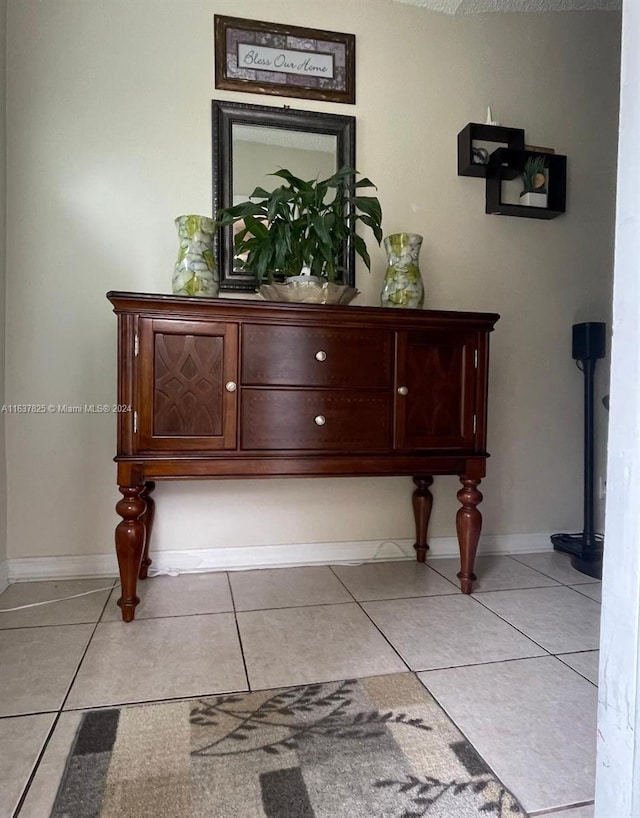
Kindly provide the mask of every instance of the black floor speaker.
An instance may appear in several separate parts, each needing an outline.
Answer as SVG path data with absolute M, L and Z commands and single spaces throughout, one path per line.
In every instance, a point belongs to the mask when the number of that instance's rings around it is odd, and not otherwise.
M 594 531 L 594 390 L 594 374 L 597 360 L 606 357 L 606 324 L 599 322 L 589 322 L 572 325 L 572 357 L 576 361 L 584 376 L 584 479 L 583 532 L 574 534 L 561 533 L 552 535 L 551 540 L 555 550 L 571 554 L 571 563 L 578 571 L 598 579 L 602 577 L 602 566 L 604 539 L 602 535 Z

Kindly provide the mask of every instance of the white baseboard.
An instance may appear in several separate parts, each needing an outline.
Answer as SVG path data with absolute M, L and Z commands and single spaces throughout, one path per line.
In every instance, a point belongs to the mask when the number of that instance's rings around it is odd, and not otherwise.
M 311 543 L 263 546 L 246 546 L 151 552 L 152 566 L 150 573 L 187 573 L 213 571 L 369 562 L 385 560 L 414 558 L 413 540 L 400 539 L 396 540 Z M 11 582 L 35 580 L 88 577 L 116 576 L 118 571 L 115 553 L 106 555 L 9 559 L 5 573 Z M 549 534 L 490 535 L 481 537 L 478 554 L 510 554 L 539 552 L 552 550 Z M 454 536 L 430 539 L 430 548 L 427 559 L 458 556 L 458 542 Z
M 0 564 L 0 594 L 8 587 L 9 583 L 9 566 L 7 560 L 3 560 Z
M 43 557 L 8 559 L 10 582 L 52 579 L 89 578 L 106 576 L 113 577 L 118 576 L 118 568 L 115 552 L 111 555 L 98 555 L 54 557 Z

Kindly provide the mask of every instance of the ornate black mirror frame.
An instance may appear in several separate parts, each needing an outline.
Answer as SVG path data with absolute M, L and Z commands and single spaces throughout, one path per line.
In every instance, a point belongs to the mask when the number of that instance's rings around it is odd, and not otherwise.
M 213 210 L 214 218 L 219 207 L 229 207 L 233 202 L 233 151 L 232 130 L 234 124 L 262 126 L 287 130 L 332 135 L 336 137 L 336 170 L 346 166 L 355 167 L 355 117 L 282 108 L 260 106 L 213 100 L 212 105 L 213 164 Z M 255 278 L 251 273 L 233 270 L 233 250 L 232 227 L 218 228 L 215 249 L 222 291 L 253 291 L 257 288 Z M 355 252 L 351 244 L 344 249 L 342 263 L 346 270 L 342 282 L 355 287 Z

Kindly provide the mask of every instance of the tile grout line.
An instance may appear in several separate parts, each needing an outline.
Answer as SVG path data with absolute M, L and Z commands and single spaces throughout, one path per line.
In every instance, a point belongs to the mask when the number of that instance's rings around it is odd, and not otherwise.
M 51 726 L 44 741 L 41 749 L 36 758 L 29 776 L 23 788 L 17 804 L 12 814 L 12 818 L 17 818 L 23 806 L 29 791 L 51 739 L 61 717 L 61 711 L 58 711 L 55 715 Z
M 598 689 L 598 682 L 595 683 L 590 679 L 583 673 L 570 665 L 561 658 L 563 654 L 559 655 L 555 655 L 555 658 L 562 662 L 566 666 L 572 670 L 591 684 Z
M 543 577 L 552 581 L 553 585 L 533 585 L 520 587 L 489 589 L 483 589 L 474 590 L 470 596 L 475 596 L 479 594 L 512 591 L 540 590 L 553 587 L 565 587 L 569 588 L 599 604 L 601 603 L 578 590 L 580 587 L 594 585 L 602 585 L 601 581 L 595 580 L 588 582 L 573 584 L 563 581 L 527 564 L 513 555 L 498 555 L 513 561 L 536 573 L 540 574 Z M 459 590 L 459 586 L 454 583 L 450 578 L 436 568 L 433 563 L 428 563 L 428 566 L 442 577 L 450 582 Z M 447 559 L 457 559 L 455 557 Z
M 550 810 L 540 810 L 529 812 L 529 818 L 545 818 L 545 816 L 549 816 L 549 818 L 554 818 L 554 816 L 558 816 L 560 818 L 568 811 L 585 806 L 589 806 L 594 805 L 594 799 L 587 801 L 582 801 Z
M 555 583 L 559 583 L 560 581 L 548 576 L 542 572 L 516 560 L 510 555 L 499 555 L 504 557 L 507 559 L 511 559 L 515 562 L 519 562 L 520 565 L 523 565 L 530 570 L 540 574 L 544 578 L 552 580 Z M 457 590 L 460 590 L 459 581 L 455 583 L 433 565 L 428 563 L 430 567 L 445 579 L 452 583 Z M 497 590 L 524 590 L 529 587 L 536 588 L 553 587 L 546 585 L 541 586 L 526 586 L 526 588 L 494 589 Z M 493 592 L 488 589 L 483 591 L 478 589 L 472 593 L 482 593 Z M 449 559 L 459 559 L 455 557 Z
M 481 605 L 486 610 L 492 613 L 518 632 L 523 636 L 537 645 L 548 654 L 557 658 L 560 654 L 567 653 L 572 653 L 588 652 L 598 650 L 598 648 L 584 648 L 573 651 L 566 651 L 568 650 L 554 652 L 546 648 L 515 625 L 507 620 L 500 614 L 493 610 L 482 602 L 475 595 L 468 595 Z M 560 585 L 562 586 L 545 586 L 548 587 L 563 587 L 570 588 L 570 586 Z M 529 590 L 527 589 L 516 589 L 519 590 Z M 509 592 L 506 588 L 504 592 Z
M 586 594 L 582 593 L 578 588 L 583 587 L 590 584 L 584 583 L 586 584 L 576 586 L 568 585 L 563 586 L 577 593 L 581 596 L 585 598 L 590 600 L 596 604 L 601 606 L 601 602 L 598 600 L 593 598 Z
M 455 581 L 451 580 L 448 576 L 437 570 L 433 565 L 428 559 L 428 552 L 423 563 L 418 563 L 425 566 L 428 570 L 432 570 L 435 574 L 448 582 L 454 588 L 456 592 L 460 592 L 460 584 L 459 580 Z M 443 596 L 446 594 L 438 594 L 438 596 Z M 414 562 L 418 562 L 418 560 L 414 558 Z M 428 545 L 427 548 L 428 551 Z
M 547 650 L 506 620 L 505 620 L 486 606 L 482 605 L 484 609 L 495 615 L 510 627 L 517 631 L 526 639 L 530 641 L 543 651 L 542 655 L 530 657 L 515 657 L 508 659 L 469 663 L 465 665 L 456 665 L 439 668 L 431 668 L 427 670 L 418 670 L 411 668 L 408 662 L 377 624 L 368 612 L 363 608 L 362 603 L 385 601 L 400 601 L 406 599 L 433 599 L 435 595 L 424 597 L 417 597 L 401 598 L 398 600 L 355 600 L 359 607 L 390 646 L 408 668 L 410 672 L 429 672 L 429 670 L 453 670 L 459 667 L 470 667 L 478 665 L 496 664 L 505 661 L 519 661 L 523 659 L 540 658 L 545 658 L 553 655 Z M 441 598 L 448 596 L 452 596 L 452 594 L 437 595 Z
M 463 664 L 429 668 L 417 669 L 411 671 L 415 673 L 422 673 L 437 672 L 449 670 L 458 670 L 464 668 L 475 667 L 531 660 L 542 658 L 548 658 L 553 655 L 546 653 L 538 655 L 522 657 L 513 657 L 501 659 L 481 661 Z
M 542 575 L 554 580 L 567 587 L 571 587 L 570 583 L 559 580 L 546 573 L 538 568 L 534 568 L 521 560 L 517 556 L 513 555 L 508 555 L 510 558 L 531 569 L 537 571 L 542 574 Z M 590 581 L 576 584 L 585 584 L 583 585 L 596 584 L 601 583 L 601 580 L 593 579 Z M 556 551 L 552 553 L 557 553 Z M 581 575 L 584 576 L 584 574 Z
M 0 632 L 16 630 L 21 630 L 56 627 L 66 627 L 70 625 L 90 625 L 95 623 L 90 619 L 89 621 L 55 623 L 51 624 L 48 623 L 32 625 L 17 625 L 5 627 L 0 626 Z M 119 578 L 114 578 L 111 587 L 106 589 L 108 593 L 101 609 L 95 622 L 99 622 L 110 600 L 114 590 L 119 583 Z M 42 606 L 59 602 L 70 602 L 74 597 L 68 599 L 58 599 L 42 601 L 34 604 Z M 50 582 L 55 580 L 43 580 L 43 582 Z M 61 580 L 64 581 L 78 581 L 76 580 Z M 35 580 L 32 582 L 40 582 L 40 580 Z M 94 589 L 97 594 L 99 589 Z M 21 583 L 12 583 L 18 585 Z M 107 577 L 104 582 L 108 581 Z
M 353 604 L 353 600 L 342 600 L 344 601 L 325 602 L 321 602 L 304 605 L 300 605 L 300 604 L 288 606 L 264 607 L 248 609 L 237 610 L 236 613 L 255 613 L 269 611 L 280 611 L 293 610 L 301 608 L 325 607 L 329 605 L 344 605 Z
M 506 619 L 482 603 L 478 603 L 486 610 L 497 617 L 509 627 L 513 629 L 526 639 L 531 642 L 543 652 L 541 655 L 525 657 L 514 657 L 503 659 L 475 662 L 462 665 L 454 665 L 420 670 L 411 668 L 393 644 L 363 607 L 361 603 L 392 601 L 401 601 L 405 599 L 426 599 L 441 598 L 453 595 L 447 594 L 418 597 L 408 597 L 386 600 L 368 600 L 356 601 L 359 606 L 402 660 L 412 673 L 446 670 L 453 670 L 463 667 L 469 667 L 532 659 L 552 657 L 557 658 L 555 654 L 545 648 Z M 590 652 L 591 649 L 573 651 L 574 653 Z M 507 591 L 512 590 L 530 590 L 528 589 L 502 589 Z M 468 597 L 477 601 L 472 593 Z M 544 588 L 555 586 L 540 586 Z M 565 653 L 571 653 L 571 651 L 565 651 Z
M 230 595 L 231 599 L 232 609 L 236 630 L 244 671 L 244 673 L 248 691 L 252 691 L 251 683 L 250 683 L 247 665 L 243 643 L 238 620 L 238 612 L 236 609 L 235 597 L 234 597 L 232 584 L 230 578 L 229 572 L 225 572 Z
M 427 681 L 419 677 L 417 677 L 446 715 L 485 762 L 500 782 L 504 783 L 503 777 L 497 773 L 495 769 L 490 765 L 479 751 L 476 746 L 467 736 L 453 716 L 440 702 L 436 696 L 429 688 Z M 565 811 L 578 807 L 591 805 L 594 801 L 582 801 L 556 808 L 535 811 L 526 811 L 530 818 L 542 818 L 548 816 L 548 818 L 561 818 Z M 524 661 L 521 659 L 511 659 L 488 663 L 476 663 L 473 665 L 467 665 L 463 667 L 472 667 L 481 664 L 503 664 L 507 662 Z M 541 657 L 527 657 L 525 661 L 529 659 L 547 658 L 543 656 Z M 505 785 L 511 791 L 514 791 L 510 785 Z M 551 654 L 547 654 L 553 658 L 559 658 Z M 516 794 L 516 798 L 520 801 L 520 799 Z M 454 666 L 453 670 L 459 669 Z
M 480 757 L 487 767 L 492 773 L 498 782 L 507 789 L 502 778 L 480 752 L 450 713 L 445 708 L 423 680 L 418 676 L 416 672 L 413 672 L 414 676 L 432 698 L 436 705 L 448 720 L 452 723 L 476 754 Z M 517 801 L 520 805 L 521 799 L 517 796 L 515 796 Z M 512 795 L 515 795 L 509 787 L 508 790 Z
M 334 569 L 335 565 L 328 565 L 329 568 L 333 575 L 341 585 L 351 597 L 353 602 L 359 603 L 354 594 L 347 586 L 341 578 Z
M 393 644 L 358 601 L 356 603 L 360 610 L 371 623 L 377 631 L 391 648 L 409 672 L 415 673 L 414 672 L 398 649 Z M 378 674 L 382 676 L 387 674 Z
M 226 690 L 220 690 L 213 692 L 205 692 L 198 694 L 191 694 L 183 696 L 169 696 L 158 699 L 147 699 L 135 701 L 128 701 L 114 702 L 103 704 L 97 704 L 86 707 L 71 707 L 60 714 L 75 713 L 80 713 L 88 711 L 94 711 L 117 708 L 130 708 L 142 706 L 151 706 L 202 699 L 220 695 L 245 694 L 251 692 L 256 692 L 245 689 L 230 689 Z
M 597 688 L 599 686 L 560 658 L 564 654 L 570 654 L 592 652 L 597 652 L 599 648 L 591 649 L 590 648 L 573 651 L 565 651 L 554 653 L 548 650 L 541 645 L 514 625 L 506 620 L 499 614 L 488 607 L 478 599 L 476 599 L 483 607 L 493 613 L 528 639 L 537 645 L 549 655 L 555 658 L 568 668 L 573 671 L 579 676 Z M 554 580 L 560 584 L 557 586 L 542 586 L 545 587 L 565 587 L 572 590 L 576 590 L 573 586 L 558 580 Z M 527 589 L 502 589 L 505 590 L 529 590 Z M 598 601 L 592 599 L 592 601 L 599 605 Z M 584 598 L 591 599 L 585 595 L 581 594 Z M 544 656 L 542 657 L 528 657 L 531 658 L 545 658 Z M 582 583 L 585 584 L 599 584 L 597 583 Z M 516 559 L 515 557 L 511 557 L 512 559 Z M 550 579 L 554 579 L 553 577 L 549 577 Z M 526 563 L 522 563 L 521 564 L 526 565 Z
M 24 805 L 26 799 L 42 760 L 63 712 L 64 705 L 68 698 L 98 627 L 102 616 L 111 597 L 117 581 L 115 579 L 111 591 L 107 596 L 100 612 L 96 619 L 93 629 L 83 651 L 54 719 L 33 766 L 30 774 L 24 786 L 16 807 L 13 813 L 13 818 L 17 818 Z
M 410 672 L 414 672 L 409 666 L 407 662 L 399 651 L 391 642 L 369 615 L 360 602 L 335 572 L 333 572 L 338 580 L 352 597 L 355 603 L 361 611 L 373 625 L 376 630 L 384 639 L 408 670 Z

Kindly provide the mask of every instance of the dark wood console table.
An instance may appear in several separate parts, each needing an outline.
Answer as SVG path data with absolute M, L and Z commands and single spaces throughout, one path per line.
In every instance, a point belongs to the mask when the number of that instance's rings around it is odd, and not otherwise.
M 494 314 L 308 305 L 111 292 L 107 295 L 118 317 L 118 412 L 117 478 L 122 498 L 115 507 L 121 519 L 115 534 L 122 593 L 118 602 L 125 622 L 135 618 L 137 580 L 147 576 L 154 505 L 151 495 L 156 480 L 225 478 L 412 475 L 417 560 L 425 561 L 433 475 L 457 474 L 462 482 L 456 523 L 461 559 L 460 581 L 463 594 L 472 591 L 474 561 L 481 527 L 479 483 L 485 474 L 488 336 L 499 316 Z

